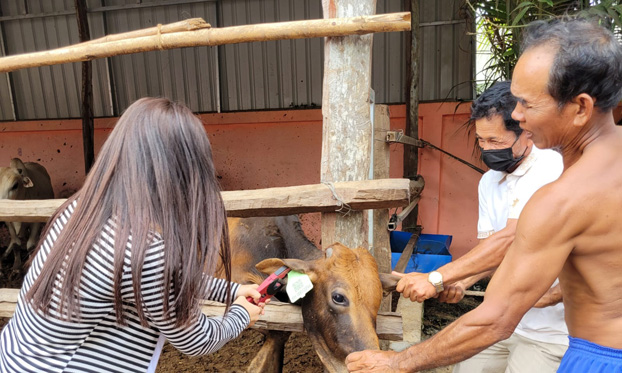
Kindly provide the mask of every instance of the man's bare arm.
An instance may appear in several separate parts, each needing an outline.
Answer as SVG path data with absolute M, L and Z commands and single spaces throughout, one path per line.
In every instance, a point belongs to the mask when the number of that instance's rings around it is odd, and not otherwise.
M 377 366 L 379 371 L 414 371 L 452 364 L 466 359 L 498 341 L 509 337 L 521 318 L 550 287 L 557 277 L 573 247 L 572 239 L 577 233 L 558 217 L 564 201 L 550 192 L 550 188 L 544 187 L 533 196 L 522 213 L 514 241 L 488 286 L 484 302 L 474 310 L 468 313 L 430 339 L 414 346 L 403 352 L 390 354 L 366 352 L 352 353 L 346 360 L 351 371 L 370 371 L 369 366 Z
M 466 290 L 478 281 L 492 275 L 494 271 L 486 271 L 481 273 L 456 282 L 445 287 L 445 288 L 442 292 L 438 294 L 438 301 L 446 303 L 457 303 L 464 298 Z
M 480 280 L 485 279 L 483 278 L 491 277 L 495 271 L 493 270 L 489 270 L 491 271 L 485 271 L 480 273 L 476 275 L 471 276 L 465 279 L 460 281 L 465 288 L 466 290 Z
M 542 308 L 551 306 L 559 303 L 563 301 L 563 296 L 560 284 L 558 284 L 548 290 L 536 303 L 534 307 L 538 308 Z
M 439 268 L 437 271 L 442 274 L 444 284 L 449 285 L 476 275 L 488 274 L 490 270 L 494 270 L 501 262 L 514 238 L 517 223 L 517 219 L 508 219 L 506 227 L 487 238 L 479 241 L 481 242 L 462 257 Z M 437 295 L 436 290 L 434 286 L 428 282 L 427 278 L 428 274 L 418 273 L 399 274 L 395 272 L 393 273 L 402 276 L 397 286 L 396 290 L 413 301 L 421 302 Z
M 458 281 L 496 269 L 500 264 L 513 241 L 515 236 L 518 219 L 508 219 L 506 226 L 486 239 L 480 240 L 479 244 L 457 260 L 449 263 L 438 269 L 443 276 L 444 282 L 451 283 Z

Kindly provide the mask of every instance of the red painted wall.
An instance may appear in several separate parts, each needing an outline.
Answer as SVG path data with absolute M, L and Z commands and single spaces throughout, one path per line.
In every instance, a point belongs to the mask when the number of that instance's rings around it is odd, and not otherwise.
M 200 115 L 212 143 L 215 162 L 222 187 L 226 190 L 251 189 L 319 183 L 322 128 L 321 109 L 307 110 L 249 112 Z M 424 148 L 420 153 L 420 172 L 427 182 L 420 203 L 419 223 L 423 226 L 425 233 L 453 234 L 452 252 L 457 258 L 475 244 L 477 212 L 477 189 L 478 173 L 434 150 Z M 84 178 L 80 120 L 9 122 L 0 123 L 0 165 L 8 165 L 10 158 L 19 157 L 26 161 L 36 161 L 45 166 L 50 174 L 57 197 L 66 197 L 79 188 Z M 460 128 L 468 117 L 469 104 L 445 103 L 427 103 L 419 105 L 420 137 L 471 162 L 472 142 Z M 95 147 L 97 152 L 117 118 L 104 118 L 95 120 Z M 403 173 L 403 153 L 401 145 L 391 145 L 391 177 L 401 177 Z M 319 214 L 308 214 L 303 217 L 305 231 L 315 242 L 319 240 Z M 405 105 L 390 106 L 391 128 L 397 131 L 405 127 Z

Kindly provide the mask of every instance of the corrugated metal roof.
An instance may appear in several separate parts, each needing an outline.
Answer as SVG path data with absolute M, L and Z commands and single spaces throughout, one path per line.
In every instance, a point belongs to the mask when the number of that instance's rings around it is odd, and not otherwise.
M 474 37 L 468 34 L 466 21 L 460 17 L 461 7 L 464 1 L 454 0 L 421 0 L 420 5 L 420 28 L 421 34 L 420 38 L 421 48 L 419 53 L 420 59 L 420 100 L 433 100 L 450 99 L 454 100 L 471 99 L 473 94 L 472 82 L 473 78 L 474 50 Z
M 223 98 L 223 110 L 228 111 L 320 106 L 323 70 L 323 40 L 319 38 L 226 45 L 219 47 Z M 221 3 L 220 20 L 220 27 L 238 25 L 322 18 L 321 2 L 314 0 L 285 0 L 263 1 L 232 0 Z
M 374 34 L 372 58 L 372 87 L 375 92 L 375 100 L 379 103 L 405 103 L 406 75 L 407 63 L 406 56 L 408 50 L 405 41 L 405 33 L 380 33 Z M 387 13 L 400 12 L 404 11 L 403 1 L 394 1 L 386 0 L 377 2 L 377 13 Z
M 13 105 L 13 95 L 11 91 L 11 86 L 9 80 L 9 73 L 0 73 L 0 120 L 16 120 Z M 5 56 L 5 51 L 4 32 L 0 31 L 0 52 L 0 56 Z M 0 30 L 2 25 L 0 23 Z
M 315 38 L 157 51 L 95 60 L 93 66 L 94 115 L 99 116 L 119 115 L 132 101 L 145 96 L 162 96 L 187 103 L 193 111 L 201 112 L 275 109 L 321 106 L 324 46 L 323 39 Z M 260 23 L 322 18 L 321 2 L 314 0 L 140 0 L 87 0 L 91 38 L 173 22 L 200 16 L 215 27 Z M 465 35 L 466 23 L 459 18 L 460 0 L 421 0 L 420 5 L 421 23 L 420 100 L 467 99 L 472 98 L 472 36 Z M 20 70 L 0 75 L 0 120 L 14 120 L 14 110 L 18 119 L 68 118 L 80 116 L 81 67 L 78 63 Z M 73 0 L 3 0 L 0 4 L 0 28 L 3 45 L 1 53 L 12 54 L 51 49 L 79 42 Z M 375 33 L 372 69 L 372 85 L 377 103 L 399 103 L 405 101 L 406 56 L 405 33 Z M 377 0 L 377 13 L 404 11 L 402 0 Z
M 157 51 L 120 56 L 110 58 L 114 104 L 118 114 L 136 99 L 147 96 L 160 96 L 184 102 L 194 111 L 201 112 L 217 111 L 218 85 L 217 49 L 212 47 L 198 47 Z M 170 23 L 185 19 L 200 17 L 216 26 L 217 14 L 217 2 L 206 2 L 202 3 L 180 4 L 109 11 L 104 14 L 107 34 L 118 33 Z M 124 5 L 128 2 L 124 0 L 106 0 L 106 6 Z M 154 1 L 143 1 L 143 3 L 149 3 Z
M 61 118 L 80 117 L 81 63 L 66 64 L 18 70 L 10 73 L 12 86 L 15 112 L 18 119 Z M 51 49 L 77 43 L 79 40 L 75 14 L 61 15 L 54 16 L 9 20 L 2 21 L 2 27 L 6 54 L 10 55 Z M 73 10 L 73 0 L 32 1 L 7 0 L 2 2 L 2 16 L 17 16 L 27 13 L 53 13 L 65 10 Z M 93 75 L 98 77 L 94 82 L 94 115 L 99 116 L 113 115 L 110 108 L 105 108 L 105 97 L 101 97 L 107 83 L 100 78 L 106 76 L 106 60 L 99 60 L 93 62 Z M 8 101 L 3 94 L 1 101 Z M 7 103 L 2 103 L 3 109 Z

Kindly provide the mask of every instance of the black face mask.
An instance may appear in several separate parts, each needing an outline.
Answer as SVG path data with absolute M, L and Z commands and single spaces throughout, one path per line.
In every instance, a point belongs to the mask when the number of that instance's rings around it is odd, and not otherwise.
M 514 158 L 512 148 L 518 140 L 518 136 L 514 143 L 508 148 L 500 149 L 482 150 L 482 159 L 485 164 L 491 169 L 504 172 L 512 168 L 519 162 L 524 158 L 524 154 L 527 148 L 520 157 Z

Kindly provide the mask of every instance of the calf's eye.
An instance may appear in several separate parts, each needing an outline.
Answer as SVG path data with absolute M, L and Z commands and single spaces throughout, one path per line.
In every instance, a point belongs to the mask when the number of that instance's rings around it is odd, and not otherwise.
M 347 298 L 343 295 L 335 292 L 335 293 L 332 294 L 332 300 L 335 304 L 343 306 L 347 306 L 348 302 Z

